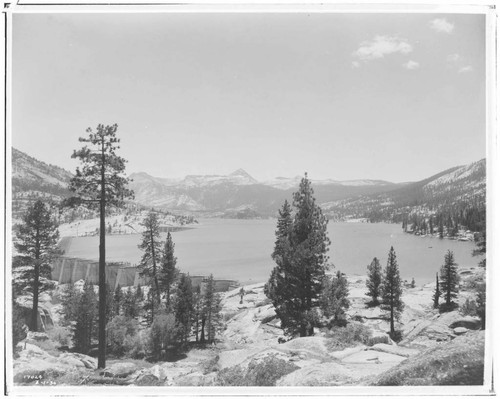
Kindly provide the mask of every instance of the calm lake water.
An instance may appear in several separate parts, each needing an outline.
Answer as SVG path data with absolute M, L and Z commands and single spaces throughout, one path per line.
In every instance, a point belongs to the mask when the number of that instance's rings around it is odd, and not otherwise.
M 270 256 L 273 250 L 276 220 L 203 219 L 195 228 L 172 233 L 177 259 L 177 265 L 180 269 L 193 275 L 206 275 L 211 273 L 217 278 L 233 279 L 245 283 L 266 281 L 273 266 L 273 262 Z M 330 247 L 330 261 L 336 268 L 348 274 L 366 274 L 366 267 L 376 256 L 384 268 L 390 247 L 394 246 L 402 278 L 410 281 L 413 276 L 418 284 L 434 281 L 435 274 L 443 263 L 445 252 L 449 249 L 454 252 L 456 262 L 461 266 L 474 266 L 479 262 L 479 258 L 471 256 L 475 243 L 425 237 L 419 237 L 404 233 L 399 224 L 373 223 L 329 223 L 328 233 L 332 243 Z M 141 239 L 140 235 L 116 236 L 106 237 L 107 261 L 126 261 L 135 264 L 139 262 L 142 253 L 137 246 Z M 71 240 L 65 256 L 98 259 L 98 237 L 78 237 Z

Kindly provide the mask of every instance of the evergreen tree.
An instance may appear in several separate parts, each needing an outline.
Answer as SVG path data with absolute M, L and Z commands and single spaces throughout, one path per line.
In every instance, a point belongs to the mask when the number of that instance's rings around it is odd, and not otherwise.
M 106 319 L 108 324 L 110 320 L 111 321 L 115 315 L 114 311 L 115 309 L 114 297 L 114 293 L 111 288 L 109 284 L 107 282 L 106 287 Z
M 123 313 L 125 317 L 130 318 L 137 318 L 139 315 L 139 306 L 137 302 L 137 298 L 136 293 L 133 292 L 131 286 L 129 286 L 125 294 L 123 302 Z
M 430 217 L 429 218 L 429 232 L 432 236 L 434 232 L 434 228 L 432 216 Z
M 114 298 L 113 303 L 114 307 L 113 312 L 114 316 L 116 316 L 120 315 L 120 312 L 122 308 L 123 302 L 123 295 L 122 290 L 120 285 L 118 284 L 114 292 Z
M 151 326 L 150 333 L 150 343 L 151 347 L 150 349 L 153 355 L 157 359 L 165 359 L 168 352 L 175 350 L 176 347 L 179 341 L 179 327 L 173 314 L 160 314 L 155 319 Z
M 440 273 L 440 282 L 441 296 L 445 299 L 444 310 L 449 311 L 456 307 L 456 304 L 452 301 L 458 296 L 459 286 L 459 276 L 458 274 L 457 265 L 454 260 L 454 256 L 452 251 L 448 250 L 448 251 L 445 255 L 445 259 L 444 264 L 441 268 Z
M 77 308 L 76 323 L 74 326 L 74 340 L 75 350 L 81 353 L 87 354 L 91 348 L 92 338 L 95 333 L 98 320 L 98 309 L 97 307 L 98 303 L 97 296 L 92 285 L 86 281 L 83 288 L 83 291 L 79 297 L 79 300 Z
M 199 340 L 200 324 L 202 319 L 203 313 L 203 297 L 201 294 L 201 287 L 197 286 L 193 291 L 193 322 L 192 322 L 195 335 L 195 340 L 198 344 Z
M 139 284 L 136 289 L 135 293 L 136 299 L 137 302 L 140 303 L 144 300 L 144 296 L 142 288 L 140 284 Z
M 193 297 L 193 293 L 190 275 L 182 274 L 181 275 L 177 290 L 177 294 L 175 304 L 175 316 L 181 332 L 181 339 L 185 345 L 188 341 L 191 329 L 191 324 L 194 310 Z
M 330 241 L 327 236 L 327 219 L 316 204 L 312 187 L 306 173 L 299 186 L 299 191 L 293 194 L 293 206 L 295 210 L 295 215 L 288 231 L 281 238 L 277 232 L 277 240 L 273 257 L 276 263 L 275 271 L 272 275 L 273 281 L 269 283 L 268 293 L 269 292 L 282 326 L 287 334 L 304 336 L 313 335 L 314 313 L 312 309 L 318 307 L 328 258 L 326 254 Z M 278 232 L 282 229 L 278 226 Z M 279 221 L 286 219 L 282 217 Z
M 345 311 L 350 307 L 348 283 L 344 275 L 339 271 L 337 271 L 336 275 L 331 278 L 325 275 L 323 292 L 321 296 L 321 307 L 326 317 L 333 317 L 334 324 L 339 324 L 345 321 Z
M 439 223 L 438 231 L 439 235 L 439 237 L 441 240 L 444 236 L 444 228 L 442 218 L 440 218 Z
M 63 317 L 61 321 L 63 325 L 70 326 L 76 321 L 78 315 L 79 309 L 79 305 L 82 293 L 75 289 L 74 284 L 68 284 L 62 292 L 62 311 Z
M 404 305 L 401 298 L 402 294 L 402 283 L 399 272 L 399 269 L 396 258 L 396 254 L 392 246 L 391 247 L 388 257 L 387 265 L 384 274 L 382 288 L 382 309 L 389 311 L 390 321 L 390 333 L 393 337 L 395 333 L 394 320 L 398 320 L 401 312 L 402 312 Z
M 439 306 L 439 299 L 441 295 L 441 290 L 440 292 L 439 284 L 438 273 L 436 273 L 436 285 L 433 297 L 433 306 L 436 310 Z
M 479 284 L 477 288 L 476 300 L 477 310 L 477 315 L 480 317 L 481 321 L 481 327 L 484 331 L 486 324 L 485 326 L 486 320 L 486 286 L 483 282 L 483 284 Z
M 170 309 L 170 302 L 171 288 L 178 274 L 178 270 L 176 267 L 177 258 L 174 255 L 174 244 L 170 232 L 168 232 L 167 237 L 163 251 L 159 273 L 159 281 L 160 291 L 165 292 L 166 300 L 166 305 L 167 309 Z
M 280 296 L 283 290 L 286 270 L 289 266 L 286 264 L 285 253 L 289 243 L 289 238 L 288 238 L 293 221 L 292 216 L 292 211 L 288 201 L 285 200 L 282 208 L 278 212 L 277 228 L 275 232 L 275 247 L 271 257 L 276 262 L 276 266 L 273 269 L 270 277 L 264 288 L 264 291 L 267 297 L 274 301 L 279 302 L 281 301 Z M 279 287 L 277 292 L 276 287 Z
M 151 315 L 154 320 L 154 312 L 159 308 L 161 303 L 160 294 L 161 292 L 159 284 L 161 254 L 162 256 L 158 217 L 156 213 L 150 212 L 141 225 L 145 228 L 142 234 L 142 242 L 138 247 L 143 251 L 143 255 L 139 265 L 140 275 L 146 277 L 150 282 L 150 288 L 151 300 L 157 301 L 151 308 Z
M 368 272 L 368 278 L 366 281 L 366 285 L 368 289 L 367 295 L 371 298 L 370 304 L 374 306 L 379 305 L 379 298 L 381 293 L 382 275 L 382 268 L 380 264 L 378 259 L 375 257 L 372 261 L 370 265 L 367 266 Z
M 204 289 L 202 293 L 203 299 L 202 321 L 200 342 L 205 343 L 205 330 L 206 332 L 208 343 L 214 342 L 217 332 L 221 325 L 221 299 L 215 290 L 215 282 L 212 275 L 210 275 L 205 282 Z
M 126 160 L 116 154 L 120 140 L 116 137 L 117 125 L 107 126 L 98 124 L 95 134 L 91 128 L 87 128 L 88 138 L 79 138 L 80 142 L 88 143 L 90 147 L 85 146 L 78 151 L 74 151 L 72 158 L 79 159 L 83 165 L 81 169 L 77 167 L 75 175 L 70 182 L 70 189 L 76 195 L 64 201 L 64 205 L 75 207 L 81 205 L 94 209 L 98 207 L 100 217 L 99 240 L 99 341 L 98 368 L 104 368 L 106 356 L 106 301 L 105 242 L 106 224 L 105 219 L 107 207 L 112 206 L 122 207 L 125 199 L 133 197 L 133 192 L 126 187 L 129 181 L 124 175 Z
M 485 226 L 479 233 L 475 235 L 474 240 L 475 238 L 476 247 L 473 251 L 473 256 L 485 256 L 486 254 L 486 233 Z M 485 267 L 486 265 L 486 257 L 479 262 L 479 266 Z
M 30 329 L 34 331 L 38 331 L 38 303 L 40 293 L 49 289 L 53 288 L 54 284 L 50 279 L 51 275 L 51 262 L 54 258 L 62 253 L 57 247 L 57 243 L 59 236 L 56 222 L 52 217 L 49 209 L 42 201 L 37 200 L 26 212 L 23 216 L 21 224 L 17 225 L 15 230 L 16 236 L 14 246 L 18 254 L 13 260 L 13 269 L 14 293 L 27 293 L 32 295 L 32 307 Z

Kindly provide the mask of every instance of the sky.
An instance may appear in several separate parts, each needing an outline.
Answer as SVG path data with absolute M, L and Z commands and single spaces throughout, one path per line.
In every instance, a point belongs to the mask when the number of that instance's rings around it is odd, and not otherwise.
M 182 177 L 189 174 L 228 174 L 241 167 L 261 182 L 278 176 L 293 177 L 307 172 L 312 179 L 379 179 L 397 182 L 421 180 L 441 171 L 486 157 L 485 90 L 485 19 L 483 15 L 452 14 L 280 13 L 107 13 L 13 14 L 12 61 L 12 146 L 38 159 L 74 171 L 78 164 L 70 155 L 81 146 L 77 138 L 86 136 L 86 128 L 117 123 L 121 146 L 119 154 L 128 160 L 127 173 L 145 172 L 158 177 Z

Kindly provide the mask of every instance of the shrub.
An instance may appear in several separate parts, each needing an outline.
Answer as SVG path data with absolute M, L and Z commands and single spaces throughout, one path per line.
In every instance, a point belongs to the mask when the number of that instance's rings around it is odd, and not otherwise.
M 369 345 L 371 334 L 371 329 L 360 323 L 352 322 L 343 327 L 335 327 L 328 331 L 326 335 L 329 339 L 327 346 L 329 350 L 341 350 L 357 344 L 362 344 Z
M 47 334 L 50 340 L 56 342 L 61 346 L 68 346 L 68 348 L 71 344 L 71 339 L 72 333 L 70 329 L 66 327 L 60 326 L 54 326 L 54 327 L 48 330 L 47 329 Z
M 230 368 L 226 368 L 218 372 L 217 377 L 217 384 L 224 386 L 274 386 L 280 378 L 300 368 L 294 364 L 278 358 L 275 354 L 268 354 L 264 359 L 253 359 L 249 364 L 247 369 L 245 370 L 239 365 Z
M 474 299 L 470 300 L 467 298 L 464 304 L 460 307 L 459 311 L 462 315 L 467 316 L 473 316 L 477 315 L 477 305 Z
M 248 384 L 246 379 L 244 370 L 241 366 L 237 365 L 229 368 L 225 368 L 221 370 L 217 373 L 217 377 L 216 379 L 217 385 L 224 386 L 247 386 L 253 384 Z
M 376 336 L 369 338 L 366 344 L 367 346 L 371 346 L 375 345 L 379 343 L 389 344 L 389 337 L 386 335 L 378 335 L 380 336 Z
M 395 330 L 394 332 L 390 333 L 389 334 L 390 338 L 395 342 L 399 342 L 402 340 L 403 336 L 403 332 L 400 330 Z
M 217 355 L 203 362 L 202 361 L 202 365 L 203 373 L 204 375 L 218 370 L 218 367 L 219 355 Z
M 294 364 L 282 359 L 277 358 L 275 354 L 270 354 L 260 361 L 253 359 L 248 366 L 247 375 L 247 379 L 254 383 L 251 385 L 262 386 L 274 386 L 279 379 L 299 368 Z
M 181 332 L 173 314 L 160 314 L 154 318 L 154 320 L 149 331 L 148 348 L 149 352 L 156 358 L 163 358 L 172 353 L 176 352 L 178 348 L 177 347 L 180 342 L 180 334 Z
M 127 352 L 134 352 L 134 346 L 139 344 L 135 338 L 139 328 L 138 322 L 134 319 L 129 318 L 125 316 L 115 316 L 107 325 L 107 341 L 109 352 L 115 355 L 120 356 L 124 355 Z
M 60 353 L 58 349 L 58 345 L 53 341 L 49 339 L 41 340 L 27 339 L 26 342 L 37 346 L 41 349 L 53 356 L 59 356 Z
M 445 303 L 441 303 L 439 306 L 439 313 L 443 313 L 450 312 L 458 308 L 458 304 L 454 302 L 451 302 L 449 305 Z
M 125 340 L 124 345 L 126 356 L 136 359 L 140 359 L 146 357 L 146 347 L 145 340 L 138 334 L 133 336 L 131 335 L 126 336 Z

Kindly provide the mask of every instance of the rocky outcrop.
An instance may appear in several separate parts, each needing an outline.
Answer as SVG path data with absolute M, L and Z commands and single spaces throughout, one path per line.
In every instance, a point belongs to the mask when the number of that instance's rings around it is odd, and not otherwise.
M 428 349 L 418 355 L 411 357 L 374 380 L 370 381 L 370 385 L 483 385 L 484 356 L 485 334 L 481 332 L 470 332 L 451 341 Z
M 54 356 L 34 344 L 23 342 L 18 345 L 18 357 L 14 361 L 14 380 L 16 383 L 27 384 L 46 379 L 62 376 L 71 371 L 94 370 L 98 367 L 95 359 L 82 354 L 72 353 L 63 353 L 59 356 Z
M 135 363 L 129 362 L 121 362 L 117 363 L 114 363 L 110 365 L 102 371 L 99 374 L 105 377 L 119 378 L 123 378 L 127 377 L 136 371 L 137 371 L 138 367 Z

